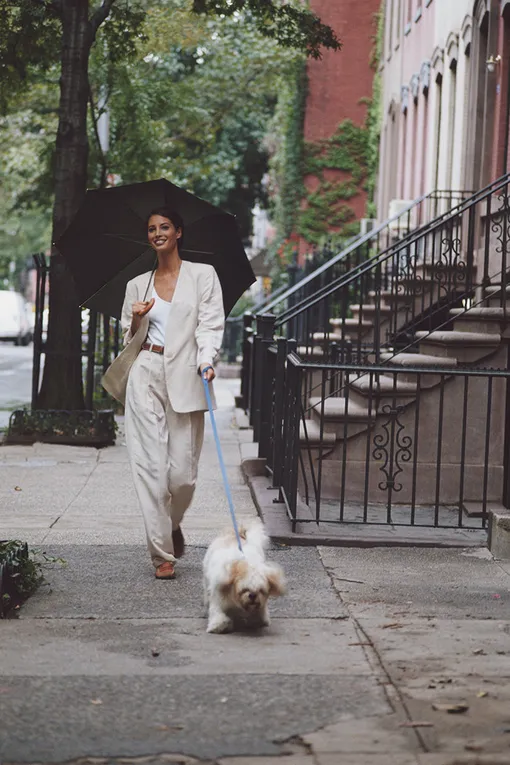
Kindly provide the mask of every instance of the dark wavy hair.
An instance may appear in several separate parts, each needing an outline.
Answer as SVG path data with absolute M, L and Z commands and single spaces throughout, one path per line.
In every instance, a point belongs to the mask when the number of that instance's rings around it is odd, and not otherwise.
M 172 222 L 176 230 L 181 230 L 181 237 L 178 241 L 178 248 L 181 248 L 184 235 L 184 223 L 182 218 L 179 213 L 166 206 L 162 206 L 152 209 L 146 220 L 147 226 L 151 216 L 157 215 L 166 218 Z

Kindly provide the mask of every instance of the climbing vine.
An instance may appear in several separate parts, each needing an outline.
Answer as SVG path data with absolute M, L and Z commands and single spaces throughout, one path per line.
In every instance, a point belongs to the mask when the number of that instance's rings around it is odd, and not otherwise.
M 366 126 L 357 126 L 350 120 L 346 120 L 339 124 L 336 131 L 331 137 L 315 142 L 306 142 L 304 150 L 304 175 L 316 179 L 316 185 L 305 190 L 304 199 L 305 203 L 299 215 L 298 228 L 300 234 L 306 241 L 317 245 L 331 230 L 336 231 L 338 236 L 349 236 L 359 231 L 359 224 L 355 222 L 356 216 L 354 209 L 347 203 L 366 187 L 368 168 L 368 131 Z M 342 172 L 343 176 L 340 180 L 328 180 L 328 171 Z
M 364 124 L 358 125 L 348 119 L 341 122 L 331 137 L 315 142 L 304 142 L 303 130 L 307 91 L 306 61 L 302 58 L 294 60 L 291 74 L 282 78 L 282 84 L 267 143 L 270 155 L 270 182 L 271 217 L 276 229 L 276 237 L 270 249 L 278 268 L 289 262 L 299 245 L 300 238 L 312 245 L 322 244 L 327 239 L 342 240 L 359 232 L 359 224 L 351 200 L 363 192 L 367 193 L 367 215 L 375 218 L 375 197 L 379 159 L 379 146 L 381 119 L 382 79 L 379 70 L 382 53 L 384 25 L 383 9 L 374 15 L 375 29 L 370 64 L 374 72 L 372 96 L 361 100 L 368 106 Z
M 270 183 L 271 217 L 277 232 L 277 236 L 273 245 L 273 254 L 279 253 L 280 260 L 284 260 L 284 252 L 291 251 L 294 243 L 297 217 L 303 193 L 303 131 L 307 86 L 306 60 L 301 56 L 293 61 L 282 75 L 280 90 L 273 119 L 267 139 L 268 148 L 271 156 L 270 165 Z
M 382 3 L 380 11 L 375 14 L 376 32 L 370 60 L 371 67 L 374 72 L 372 97 L 368 103 L 368 109 L 366 122 L 368 133 L 368 167 L 367 188 L 368 196 L 367 213 L 368 217 L 376 217 L 375 197 L 379 167 L 379 157 L 382 116 L 382 76 L 380 70 L 380 66 L 382 62 L 384 41 L 384 3 Z

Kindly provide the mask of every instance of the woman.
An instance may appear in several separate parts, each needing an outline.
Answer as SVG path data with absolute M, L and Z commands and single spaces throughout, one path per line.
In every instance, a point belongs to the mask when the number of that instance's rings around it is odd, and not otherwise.
M 179 248 L 183 235 L 183 221 L 177 213 L 164 207 L 153 210 L 148 219 L 148 242 L 157 254 L 157 266 L 153 272 L 136 277 L 127 284 L 121 320 L 126 348 L 114 362 L 103 379 L 104 387 L 121 401 L 125 398 L 126 440 L 136 491 L 144 519 L 149 550 L 157 579 L 173 579 L 175 575 L 175 560 L 184 554 L 184 540 L 180 526 L 183 517 L 192 500 L 196 483 L 198 462 L 203 442 L 204 416 L 207 404 L 201 375 L 211 383 L 215 376 L 214 366 L 222 341 L 225 317 L 220 283 L 213 266 L 180 260 Z

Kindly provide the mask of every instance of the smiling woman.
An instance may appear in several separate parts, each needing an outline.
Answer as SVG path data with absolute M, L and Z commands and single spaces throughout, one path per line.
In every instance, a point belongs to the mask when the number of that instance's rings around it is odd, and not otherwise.
M 184 226 L 181 216 L 171 209 L 161 207 L 152 210 L 147 219 L 147 233 L 149 244 L 156 254 L 157 264 L 152 271 L 138 276 L 127 284 L 122 316 L 122 325 L 126 347 L 105 376 L 104 384 L 108 391 L 117 373 L 126 377 L 125 404 L 126 440 L 137 494 L 144 518 L 149 550 L 157 579 L 174 579 L 174 560 L 184 554 L 184 541 L 180 523 L 193 498 L 197 476 L 197 467 L 203 441 L 204 415 L 207 405 L 201 375 L 211 384 L 215 376 L 213 365 L 221 347 L 224 324 L 223 296 L 219 280 L 213 266 L 181 260 L 179 249 L 183 238 Z

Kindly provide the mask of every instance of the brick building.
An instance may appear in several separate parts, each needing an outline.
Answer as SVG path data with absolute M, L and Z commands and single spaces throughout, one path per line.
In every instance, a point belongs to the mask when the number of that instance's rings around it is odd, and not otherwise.
M 349 119 L 357 126 L 364 125 L 367 113 L 366 99 L 371 97 L 374 71 L 369 64 L 376 30 L 376 15 L 380 6 L 380 0 L 334 0 L 311 0 L 310 7 L 324 22 L 333 28 L 342 42 L 343 47 L 340 52 L 325 50 L 321 60 L 309 60 L 307 65 L 308 85 L 304 123 L 304 139 L 308 142 L 315 142 L 332 137 L 340 124 Z M 366 192 L 362 191 L 347 202 L 358 220 L 366 214 Z M 348 174 L 337 168 L 329 167 L 324 169 L 324 181 L 331 182 L 348 180 Z M 306 188 L 310 191 L 316 190 L 319 184 L 318 177 L 309 175 L 305 179 Z

